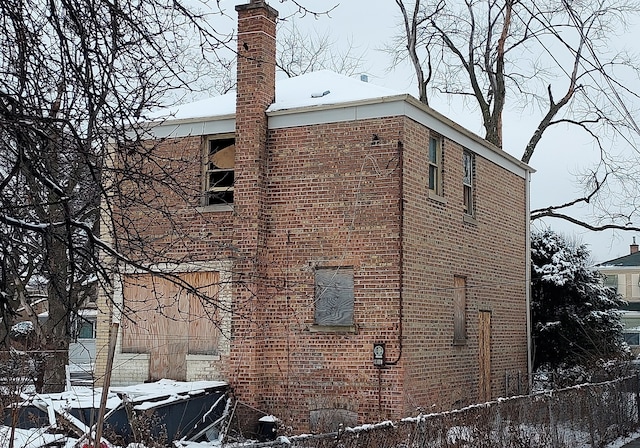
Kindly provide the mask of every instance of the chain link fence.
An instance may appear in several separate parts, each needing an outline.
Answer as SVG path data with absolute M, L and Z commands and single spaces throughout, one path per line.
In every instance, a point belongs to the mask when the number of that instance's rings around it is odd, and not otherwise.
M 548 447 L 559 448 L 600 447 L 617 438 L 630 433 L 638 427 L 639 382 L 636 374 L 618 380 L 572 387 L 530 395 L 498 400 L 453 411 L 407 418 L 397 422 L 388 422 L 351 428 L 328 434 L 280 437 L 275 441 L 249 445 L 255 447 L 354 448 L 455 448 L 521 448 Z

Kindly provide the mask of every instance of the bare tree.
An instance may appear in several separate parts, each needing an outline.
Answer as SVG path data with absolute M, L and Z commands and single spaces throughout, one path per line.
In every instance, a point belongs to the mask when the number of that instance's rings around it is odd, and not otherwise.
M 204 14 L 194 12 L 180 1 L 112 2 L 97 0 L 0 0 L 0 21 L 4 31 L 0 36 L 0 244 L 2 248 L 0 305 L 5 345 L 12 310 L 20 303 L 29 312 L 31 287 L 37 280 L 45 285 L 49 309 L 47 321 L 41 327 L 33 311 L 30 317 L 38 330 L 38 351 L 45 353 L 41 371 L 42 391 L 60 391 L 63 387 L 73 315 L 94 292 L 97 282 L 109 284 L 112 278 L 110 268 L 99 256 L 100 250 L 129 263 L 128 255 L 118 252 L 119 243 L 107 244 L 100 238 L 99 217 L 101 199 L 122 193 L 125 180 L 130 184 L 136 180 L 135 165 L 115 167 L 107 158 L 109 148 L 127 148 L 128 159 L 153 165 L 162 163 L 152 151 L 135 143 L 143 137 L 135 132 L 135 124 L 144 117 L 144 112 L 158 105 L 175 90 L 188 88 L 191 81 L 182 49 L 197 36 L 203 52 L 214 64 L 218 50 L 231 39 L 209 27 Z M 105 179 L 111 182 L 106 188 Z
M 303 33 L 293 19 L 287 22 L 281 22 L 279 33 L 277 67 L 289 77 L 298 76 L 306 73 L 324 69 L 328 69 L 345 75 L 350 76 L 362 69 L 363 55 L 356 53 L 356 49 L 351 42 L 340 51 L 336 50 L 336 43 L 332 41 L 328 33 Z
M 388 50 L 396 52 L 396 60 L 408 58 L 415 69 L 421 101 L 428 105 L 430 94 L 458 95 L 468 100 L 478 112 L 488 141 L 499 147 L 503 145 L 503 115 L 510 109 L 527 110 L 538 122 L 521 153 L 521 161 L 530 163 L 545 133 L 558 126 L 565 126 L 572 132 L 590 137 L 600 155 L 599 165 L 582 174 L 583 195 L 572 201 L 532 211 L 532 218 L 553 217 L 565 219 L 592 230 L 612 228 L 640 230 L 631 220 L 638 213 L 634 193 L 630 196 L 616 195 L 621 191 L 637 191 L 637 178 L 628 177 L 630 165 L 620 159 L 618 149 L 621 144 L 634 149 L 640 131 L 627 104 L 639 95 L 620 79 L 625 74 L 637 80 L 638 70 L 630 55 L 615 50 L 616 37 L 622 34 L 629 18 L 638 13 L 638 4 L 632 0 L 610 0 L 591 2 L 501 0 L 453 2 L 438 0 L 396 1 L 403 18 L 403 31 Z M 594 214 L 592 223 L 573 217 L 569 208 L 580 204 L 591 204 Z
M 222 35 L 212 26 L 220 24 L 211 18 L 227 15 L 217 2 L 213 6 L 179 1 L 150 0 L 145 2 L 94 0 L 0 0 L 0 22 L 4 31 L 0 36 L 0 248 L 0 338 L 5 347 L 10 344 L 10 327 L 19 306 L 33 323 L 36 335 L 35 351 L 44 354 L 39 371 L 41 392 L 63 390 L 73 319 L 86 301 L 94 297 L 98 286 L 109 291 L 125 269 L 159 276 L 209 302 L 206 313 L 220 306 L 216 298 L 203 292 L 208 285 L 192 285 L 182 277 L 156 269 L 158 263 L 181 263 L 189 255 L 174 248 L 199 236 L 184 232 L 175 213 L 175 203 L 200 204 L 200 186 L 185 180 L 186 167 L 201 169 L 200 154 L 182 155 L 173 153 L 170 139 L 151 140 L 142 124 L 158 117 L 147 112 L 172 103 L 198 87 L 202 74 L 228 73 L 235 55 L 232 33 Z M 36 291 L 48 299 L 48 318 L 42 323 L 32 305 Z M 134 224 L 141 214 L 148 224 L 161 219 L 165 230 L 160 233 Z M 309 10 L 302 4 L 292 0 L 298 15 L 328 13 Z M 232 249 L 222 244 L 219 252 L 227 257 Z M 220 90 L 229 88 L 223 79 Z M 126 213 L 136 209 L 138 216 Z
M 356 47 L 350 42 L 345 46 L 339 46 L 333 41 L 328 33 L 312 33 L 303 31 L 298 27 L 295 16 L 289 16 L 279 20 L 278 25 L 277 54 L 276 68 L 288 76 L 292 77 L 315 71 L 327 69 L 347 76 L 351 76 L 364 69 L 363 64 L 364 54 L 358 52 Z M 225 59 L 219 58 L 216 65 L 212 65 L 206 61 L 202 61 L 198 71 L 199 75 L 193 87 L 196 92 L 206 92 L 210 95 L 224 94 L 236 88 L 235 67 L 235 54 L 231 53 L 231 57 Z M 311 12 L 303 10 L 299 14 L 316 16 L 328 13 Z M 299 10 L 303 6 L 296 6 Z

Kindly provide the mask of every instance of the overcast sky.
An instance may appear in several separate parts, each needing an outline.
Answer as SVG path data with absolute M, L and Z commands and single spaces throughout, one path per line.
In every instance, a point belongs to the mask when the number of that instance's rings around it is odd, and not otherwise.
M 411 67 L 406 63 L 392 68 L 390 56 L 379 50 L 390 42 L 401 22 L 398 8 L 393 0 L 369 0 L 365 1 L 345 0 L 341 2 L 302 0 L 305 5 L 317 10 L 327 9 L 329 5 L 338 5 L 328 16 L 295 18 L 298 28 L 311 31 L 328 32 L 337 47 L 351 43 L 355 46 L 355 53 L 364 53 L 363 72 L 369 76 L 369 82 L 416 95 L 417 91 Z M 564 128 L 557 128 L 544 137 L 530 163 L 537 172 L 533 175 L 531 190 L 531 207 L 535 208 L 555 204 L 574 199 L 582 193 L 571 177 L 594 161 L 596 156 L 591 143 Z M 594 233 L 558 220 L 549 220 L 543 223 L 535 222 L 535 226 L 545 225 L 587 244 L 596 263 L 628 254 L 630 244 L 635 233 L 606 231 Z M 538 122 L 532 118 L 530 109 L 523 111 L 512 108 L 505 111 L 504 124 L 504 149 L 517 158 L 521 157 L 522 149 Z M 483 135 L 481 124 L 469 107 L 444 97 L 430 97 L 431 106 L 479 135 Z M 293 3 L 289 0 L 271 0 L 269 4 L 280 11 L 280 17 L 284 17 L 293 12 Z M 221 5 L 228 10 L 231 17 L 235 19 L 234 6 L 241 1 L 222 0 Z M 640 36 L 640 26 L 636 25 L 629 36 Z M 635 43 L 632 37 L 628 39 L 631 44 Z

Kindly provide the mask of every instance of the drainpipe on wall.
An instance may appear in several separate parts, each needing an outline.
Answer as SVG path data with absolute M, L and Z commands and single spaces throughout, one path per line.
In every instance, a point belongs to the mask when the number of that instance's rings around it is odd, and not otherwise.
M 398 328 L 398 356 L 394 361 L 385 363 L 388 365 L 397 365 L 401 358 L 403 349 L 403 296 L 404 280 L 403 276 L 404 262 L 404 231 L 404 192 L 403 183 L 404 179 L 403 164 L 403 143 L 399 140 L 397 144 L 398 150 L 399 190 L 399 222 L 399 295 Z
M 525 279 L 526 285 L 525 289 L 526 295 L 526 310 L 527 344 L 528 381 L 530 391 L 532 384 L 533 363 L 532 356 L 532 337 L 531 333 L 532 329 L 531 314 L 531 238 L 530 207 L 530 192 L 531 172 L 525 169 L 525 204 L 526 214 L 525 218 L 526 238 L 525 249 L 526 247 Z

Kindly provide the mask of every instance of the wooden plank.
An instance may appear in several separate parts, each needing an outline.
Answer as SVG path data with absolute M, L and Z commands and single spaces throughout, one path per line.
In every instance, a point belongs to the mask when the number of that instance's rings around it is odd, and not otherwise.
M 153 381 L 166 378 L 182 381 L 186 380 L 186 362 L 188 329 L 186 323 L 188 319 L 188 300 L 181 287 L 170 281 L 163 279 L 156 279 L 154 287 L 155 296 L 158 306 L 158 313 L 153 313 L 148 316 L 147 322 L 151 334 L 154 338 L 151 346 L 149 370 L 149 379 Z
M 220 314 L 218 311 L 219 274 L 216 272 L 198 272 L 185 275 L 184 280 L 194 285 L 199 285 L 198 290 L 198 294 L 189 294 L 188 351 L 189 354 L 217 354 L 220 334 L 219 327 L 219 318 Z
M 454 279 L 454 296 L 453 300 L 454 310 L 454 341 L 460 342 L 466 340 L 466 278 L 456 276 Z
M 122 352 L 145 353 L 150 353 L 152 342 L 152 336 L 149 326 L 149 321 L 156 309 L 153 302 L 150 298 L 153 297 L 153 284 L 151 275 L 126 275 L 123 280 L 123 316 L 121 324 L 122 328 Z
M 478 343 L 479 351 L 479 398 L 481 402 L 491 401 L 491 316 L 491 312 L 487 311 L 479 311 L 479 339 Z

